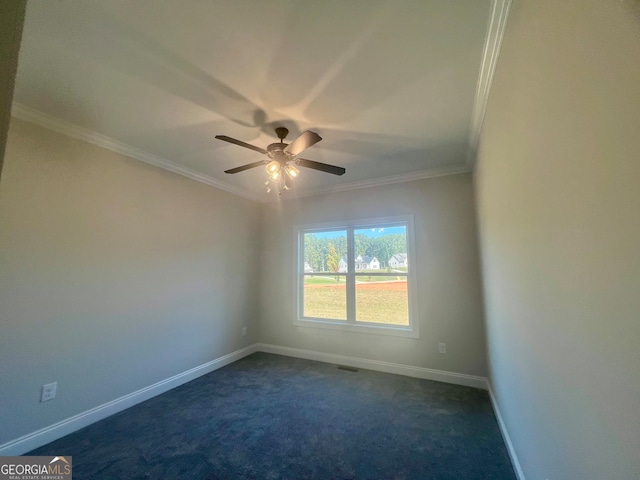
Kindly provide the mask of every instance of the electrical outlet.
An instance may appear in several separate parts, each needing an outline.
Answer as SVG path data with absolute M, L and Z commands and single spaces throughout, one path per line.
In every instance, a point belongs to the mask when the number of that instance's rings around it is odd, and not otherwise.
M 44 402 L 52 400 L 56 397 L 57 389 L 57 382 L 53 382 L 55 383 L 46 384 L 42 386 L 40 402 Z
M 442 342 L 439 342 L 438 346 L 440 355 L 441 354 L 446 354 L 446 343 Z
M 248 328 L 244 327 L 242 329 L 242 336 L 246 336 L 247 334 L 247 329 Z

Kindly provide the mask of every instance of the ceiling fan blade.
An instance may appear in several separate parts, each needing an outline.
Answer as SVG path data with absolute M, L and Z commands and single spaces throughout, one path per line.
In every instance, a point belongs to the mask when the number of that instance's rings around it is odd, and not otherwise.
M 303 167 L 309 168 L 336 175 L 342 175 L 346 173 L 346 169 L 342 167 L 336 166 L 331 165 L 319 162 L 299 158 L 295 160 L 296 164 Z
M 316 133 L 309 131 L 305 131 L 297 138 L 283 150 L 290 155 L 296 156 L 301 153 L 305 150 L 318 142 L 323 139 Z
M 241 172 L 246 170 L 264 165 L 269 162 L 267 160 L 263 160 L 261 161 L 260 161 L 248 164 L 228 170 L 224 171 L 228 174 L 233 174 Z
M 256 151 L 265 155 L 267 152 L 266 150 L 236 139 L 223 135 L 218 135 L 214 138 L 221 140 L 234 144 Z

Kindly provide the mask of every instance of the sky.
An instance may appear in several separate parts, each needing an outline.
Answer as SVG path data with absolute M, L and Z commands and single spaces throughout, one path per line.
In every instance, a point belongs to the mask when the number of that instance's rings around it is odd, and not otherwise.
M 406 234 L 406 226 L 400 226 L 398 227 L 393 227 L 370 229 L 359 229 L 355 230 L 354 234 L 366 234 L 368 237 L 375 238 L 389 234 Z M 346 236 L 346 232 L 342 231 L 338 233 L 339 232 L 333 231 L 328 232 L 315 232 L 312 234 L 318 238 L 335 238 L 341 236 Z

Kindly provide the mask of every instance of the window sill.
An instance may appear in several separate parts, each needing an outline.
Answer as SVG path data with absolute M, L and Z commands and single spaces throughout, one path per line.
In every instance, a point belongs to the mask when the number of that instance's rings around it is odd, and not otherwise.
M 304 327 L 327 329 L 345 331 L 357 333 L 363 333 L 384 335 L 397 336 L 409 338 L 420 338 L 418 328 L 407 326 L 383 325 L 370 323 L 364 324 L 358 324 L 348 323 L 345 321 L 325 319 L 302 318 L 293 321 L 294 325 Z

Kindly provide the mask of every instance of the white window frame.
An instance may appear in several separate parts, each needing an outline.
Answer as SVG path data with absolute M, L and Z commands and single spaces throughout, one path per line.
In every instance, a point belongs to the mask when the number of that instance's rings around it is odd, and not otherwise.
M 414 338 L 419 338 L 419 324 L 417 316 L 418 308 L 416 258 L 414 235 L 414 215 L 397 216 L 299 225 L 294 226 L 294 235 L 296 248 L 294 266 L 294 319 L 293 324 L 297 326 L 329 329 L 353 332 L 390 335 Z M 355 282 L 356 274 L 355 270 L 354 239 L 354 230 L 368 228 L 380 228 L 386 226 L 406 226 L 407 240 L 408 274 L 407 273 L 409 322 L 408 326 L 358 321 L 355 320 Z M 347 257 L 349 264 L 347 273 L 339 274 L 346 277 L 347 299 L 347 320 L 339 320 L 310 317 L 304 317 L 304 234 L 322 231 L 338 231 L 347 230 Z M 388 276 L 388 272 L 368 272 L 367 276 Z

